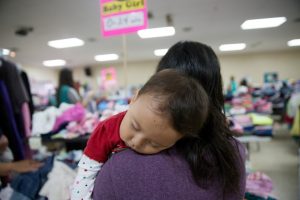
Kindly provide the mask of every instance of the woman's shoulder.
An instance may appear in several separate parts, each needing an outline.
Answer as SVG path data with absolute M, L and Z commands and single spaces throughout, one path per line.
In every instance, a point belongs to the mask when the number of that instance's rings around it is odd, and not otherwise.
M 233 137 L 229 138 L 229 139 L 231 143 L 235 148 L 238 154 L 241 158 L 243 162 L 246 160 L 246 149 L 245 145 L 240 142 L 240 141 Z

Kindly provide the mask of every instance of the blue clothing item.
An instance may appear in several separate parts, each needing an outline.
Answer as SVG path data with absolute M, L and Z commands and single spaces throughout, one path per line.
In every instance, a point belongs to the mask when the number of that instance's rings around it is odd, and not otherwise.
M 11 200 L 29 200 L 31 199 L 26 196 L 18 192 L 14 191 L 10 199 Z
M 254 135 L 265 136 L 272 136 L 272 131 L 273 133 L 272 129 L 266 129 L 264 130 L 256 130 L 254 131 Z
M 22 140 L 22 136 L 17 127 L 16 121 L 14 115 L 13 108 L 11 102 L 10 97 L 8 93 L 7 88 L 5 84 L 1 79 L 0 81 L 0 125 L 4 134 L 7 136 L 9 142 L 9 146 L 12 151 L 15 160 L 21 160 L 25 158 L 25 151 L 24 146 Z
M 255 126 L 250 125 L 252 126 L 247 126 L 243 127 L 244 132 L 248 133 L 251 132 L 251 134 L 255 127 Z
M 36 199 L 37 196 L 39 191 L 44 184 L 47 180 L 47 176 L 50 171 L 52 170 L 53 166 L 54 159 L 54 155 L 49 157 L 48 157 L 43 166 L 38 170 L 34 172 L 27 173 L 21 174 L 14 179 L 13 179 L 11 183 L 11 187 L 16 191 L 26 196 L 31 199 Z

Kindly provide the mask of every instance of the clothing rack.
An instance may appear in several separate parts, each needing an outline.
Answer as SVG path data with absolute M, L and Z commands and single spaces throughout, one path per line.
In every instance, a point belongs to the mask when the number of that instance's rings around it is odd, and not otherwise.
M 1 63 L 0 72 L 0 128 L 7 138 L 9 142 L 9 146 L 12 151 L 15 160 L 21 160 L 26 158 L 30 158 L 30 151 L 29 146 L 27 141 L 27 137 L 30 132 L 31 121 L 28 103 L 30 102 L 30 94 L 26 88 L 25 84 L 25 80 L 21 77 L 21 71 L 17 68 L 16 64 L 12 62 L 1 56 L 0 59 Z

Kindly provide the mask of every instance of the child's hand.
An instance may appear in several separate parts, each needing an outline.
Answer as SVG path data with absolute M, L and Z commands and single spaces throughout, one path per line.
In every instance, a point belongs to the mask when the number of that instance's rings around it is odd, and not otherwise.
M 17 172 L 20 173 L 30 172 L 35 171 L 41 167 L 44 164 L 33 160 L 21 160 L 23 161 L 19 161 L 13 162 L 11 164 L 11 171 Z

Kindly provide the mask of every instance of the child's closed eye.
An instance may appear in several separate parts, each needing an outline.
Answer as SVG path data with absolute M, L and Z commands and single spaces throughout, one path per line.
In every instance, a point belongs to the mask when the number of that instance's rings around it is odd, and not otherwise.
M 156 143 L 150 141 L 148 142 L 152 147 L 157 148 L 158 148 L 162 147 L 162 146 Z
M 131 124 L 131 128 L 136 131 L 139 131 L 137 127 L 132 123 Z

